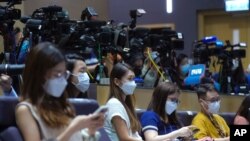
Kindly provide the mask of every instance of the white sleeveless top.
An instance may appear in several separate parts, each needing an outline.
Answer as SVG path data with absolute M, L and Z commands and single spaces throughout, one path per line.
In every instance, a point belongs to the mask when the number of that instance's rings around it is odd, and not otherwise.
M 30 103 L 28 102 L 22 102 L 18 104 L 17 107 L 23 105 L 27 106 L 29 109 L 33 117 L 37 123 L 39 130 L 40 130 L 41 140 L 57 139 L 55 138 L 60 135 L 67 127 L 57 128 L 52 128 L 46 125 L 46 124 L 41 118 L 37 110 L 37 108 Z M 83 138 L 80 131 L 75 133 L 70 137 L 69 141 L 83 141 Z

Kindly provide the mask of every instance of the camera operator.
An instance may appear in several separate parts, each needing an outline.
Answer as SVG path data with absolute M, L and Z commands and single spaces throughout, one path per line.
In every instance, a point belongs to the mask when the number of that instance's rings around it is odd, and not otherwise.
M 2 90 L 3 96 L 7 96 L 18 97 L 18 94 L 17 96 L 16 92 L 12 86 L 12 78 L 10 76 L 3 74 L 1 74 L 0 79 L 0 85 Z
M 232 56 L 222 59 L 224 59 L 221 63 L 222 65 L 220 71 L 213 74 L 213 79 L 221 85 L 220 92 L 231 94 L 245 94 L 249 93 L 249 78 L 248 74 L 244 71 L 241 59 L 241 58 L 245 56 L 236 51 L 238 50 L 233 50 L 230 52 L 224 52 L 224 54 L 223 55 L 227 53 Z
M 188 76 L 189 72 L 190 69 L 192 64 L 189 61 L 189 59 L 187 55 L 182 53 L 180 53 L 176 58 L 176 62 L 175 69 L 176 67 L 175 71 L 176 70 L 173 74 L 172 78 L 174 82 L 178 85 L 179 88 L 189 90 L 194 90 L 194 87 L 196 87 L 191 85 L 187 85 L 184 83 L 184 79 Z
M 133 53 L 135 54 L 131 54 L 131 58 L 129 60 L 128 64 L 132 67 L 135 74 L 135 77 L 140 77 L 141 75 L 144 62 L 144 58 L 145 58 L 142 53 Z
M 20 46 L 21 42 L 23 38 L 23 34 L 20 28 L 18 27 L 17 26 L 14 30 L 15 34 L 15 38 L 16 46 Z
M 143 66 L 141 72 L 141 77 L 144 81 L 143 83 L 143 87 L 154 87 L 158 85 L 159 81 L 164 81 L 161 78 L 161 76 L 158 71 L 162 69 L 156 64 L 158 64 L 160 60 L 157 54 L 158 53 L 154 51 L 153 52 L 151 48 L 147 47 L 146 47 L 144 51 L 145 58 Z M 154 64 L 156 65 L 153 65 Z M 156 68 L 157 67 L 159 68 Z
M 236 94 L 242 91 L 240 89 L 241 85 L 245 85 L 246 86 L 246 88 L 247 90 L 250 88 L 247 88 L 248 86 L 245 84 L 248 84 L 248 82 L 246 74 L 244 72 L 242 62 L 240 58 L 236 58 L 232 60 L 232 82 L 233 90 Z

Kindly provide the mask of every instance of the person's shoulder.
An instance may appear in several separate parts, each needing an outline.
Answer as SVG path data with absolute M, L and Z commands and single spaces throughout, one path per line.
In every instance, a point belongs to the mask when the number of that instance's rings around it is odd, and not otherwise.
M 141 119 L 146 119 L 144 118 L 148 119 L 150 118 L 151 119 L 160 119 L 159 115 L 153 111 L 147 111 L 142 114 Z
M 30 113 L 30 110 L 28 106 L 27 105 L 28 102 L 20 102 L 16 107 L 15 111 L 16 115 L 25 114 Z
M 158 114 L 153 111 L 146 111 L 141 115 L 144 116 L 158 116 L 156 115 Z
M 224 119 L 221 115 L 217 114 L 213 114 L 214 117 L 217 118 L 224 120 Z
M 237 114 L 234 120 L 234 124 L 237 125 L 249 125 L 249 122 L 248 121 L 245 117 L 238 115 Z
M 107 103 L 108 104 L 120 104 L 121 102 L 116 98 L 110 98 Z
M 200 112 L 199 112 L 194 116 L 193 121 L 196 120 L 202 120 L 207 119 L 206 115 L 204 113 Z
M 110 98 L 106 104 L 106 106 L 110 107 L 111 108 L 116 108 L 121 107 L 119 108 L 124 107 L 120 101 L 116 98 L 111 98 L 111 100 Z

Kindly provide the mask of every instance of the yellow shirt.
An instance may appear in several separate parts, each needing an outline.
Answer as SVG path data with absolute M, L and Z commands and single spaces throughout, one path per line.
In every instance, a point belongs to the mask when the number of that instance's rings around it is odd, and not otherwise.
M 221 138 L 219 134 L 217 129 L 216 128 L 212 123 L 208 117 L 204 114 L 200 112 L 194 117 L 194 119 L 192 121 L 192 125 L 193 125 L 200 129 L 195 135 L 194 133 L 194 138 L 199 139 L 203 138 L 204 137 L 208 136 L 212 138 Z M 220 127 L 226 135 L 227 136 L 229 136 L 230 130 L 225 120 L 220 116 L 216 114 L 213 114 L 214 117 Z

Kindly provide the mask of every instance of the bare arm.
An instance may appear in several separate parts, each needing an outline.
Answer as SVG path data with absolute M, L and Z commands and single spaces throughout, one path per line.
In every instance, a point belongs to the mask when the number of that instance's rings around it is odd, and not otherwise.
M 84 115 L 78 116 L 75 118 L 73 120 L 70 124 L 57 138 L 58 141 L 68 141 L 72 135 L 73 134 L 78 131 L 79 131 L 84 128 L 88 128 L 89 130 L 89 134 L 95 134 L 95 131 L 103 126 L 104 120 L 104 114 L 95 114 L 91 115 L 93 114 L 86 116 Z
M 120 141 L 140 141 L 136 139 L 135 139 L 130 136 L 129 135 L 129 130 L 125 122 L 121 117 L 117 116 L 116 116 L 114 117 L 113 117 L 111 121 L 117 133 L 118 137 Z
M 188 137 L 192 135 L 192 131 L 187 127 L 183 127 L 179 129 L 168 134 L 162 135 L 158 135 L 158 132 L 154 130 L 148 130 L 144 132 L 144 134 L 146 141 L 158 141 L 169 140 L 173 140 L 177 138 L 178 137 Z
M 55 138 L 59 141 L 68 141 L 73 134 L 78 131 L 79 131 L 84 128 L 88 128 L 94 131 L 103 126 L 104 116 L 103 114 L 96 114 L 96 115 L 78 116 L 75 118 L 73 120 L 67 128 L 57 137 Z M 16 118 L 17 124 L 22 134 L 25 141 L 38 141 L 41 139 L 39 129 L 37 124 L 27 106 L 22 105 L 18 107 L 16 111 Z M 100 117 L 98 118 L 95 117 Z
M 226 138 L 214 138 L 214 141 L 230 141 L 230 138 L 228 137 L 224 137 Z
M 28 108 L 28 107 L 21 105 L 23 106 L 19 106 L 16 110 L 16 119 L 17 125 L 20 130 L 23 137 L 25 141 L 39 141 L 40 139 L 40 135 L 38 127 L 36 122 L 32 116 Z

